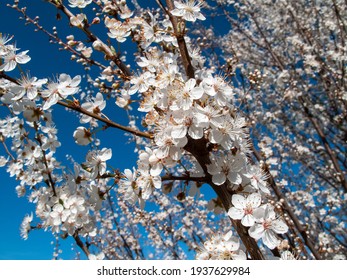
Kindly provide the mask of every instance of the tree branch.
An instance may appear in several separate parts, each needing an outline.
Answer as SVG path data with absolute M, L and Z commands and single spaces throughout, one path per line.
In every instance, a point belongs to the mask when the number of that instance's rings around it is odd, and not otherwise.
M 99 38 L 91 32 L 87 25 L 84 25 L 81 29 L 87 36 L 90 41 L 93 42 L 97 41 L 101 44 L 100 45 L 99 47 L 94 49 L 101 51 L 114 62 L 126 77 L 127 78 L 131 76 L 132 76 L 132 74 L 129 68 L 123 63 L 118 55 L 113 52 L 110 47 L 109 47 Z M 62 11 L 69 19 L 75 15 L 60 1 L 54 1 L 50 0 L 49 3 L 53 4 L 56 8 Z
M 77 232 L 76 231 L 73 235 L 73 237 L 77 245 L 80 247 L 87 257 L 89 257 L 90 253 L 88 248 L 86 244 L 84 243 L 83 242 L 80 238 Z
M 207 182 L 213 189 L 221 200 L 224 207 L 227 212 L 232 206 L 231 202 L 232 194 L 228 189 L 227 183 L 220 186 L 213 184 L 211 175 L 207 171 L 207 167 L 210 163 L 209 152 L 207 146 L 207 140 L 203 138 L 201 139 L 195 140 L 189 137 L 187 145 L 185 146 L 185 150 L 192 154 L 196 159 L 206 174 Z M 247 228 L 241 224 L 240 220 L 234 220 L 230 218 L 232 224 L 241 239 L 252 259 L 257 260 L 263 260 L 264 257 L 257 243 L 253 238 L 249 236 Z
M 168 8 L 168 14 L 174 30 L 174 34 L 177 40 L 182 60 L 186 73 L 186 75 L 190 78 L 194 78 L 195 76 L 194 69 L 191 63 L 191 60 L 184 37 L 184 30 L 185 22 L 182 20 L 178 20 L 177 17 L 173 16 L 170 12 L 174 9 L 174 6 L 172 0 L 166 0 L 166 1 Z
M 57 104 L 89 116 L 101 121 L 106 124 L 110 127 L 113 127 L 130 133 L 136 136 L 145 137 L 143 138 L 153 139 L 153 134 L 140 131 L 137 130 L 130 127 L 124 126 L 114 122 L 108 119 L 98 115 L 92 112 L 90 112 L 86 110 L 81 107 L 74 104 L 69 104 L 65 102 L 59 100 Z
M 201 177 L 183 176 L 176 176 L 169 174 L 162 176 L 162 181 L 168 181 L 172 180 L 183 181 L 203 182 L 207 182 L 207 177 Z
M 109 127 L 113 127 L 130 133 L 136 136 L 145 137 L 143 138 L 153 139 L 153 134 L 139 131 L 135 129 L 125 126 L 121 125 L 101 116 L 98 115 L 92 112 L 90 112 L 75 104 L 70 104 L 63 101 L 59 101 L 56 103 L 62 106 L 92 117 L 108 125 Z M 9 76 L 2 72 L 0 72 L 0 78 L 3 78 L 14 83 L 18 85 L 19 83 L 17 80 Z

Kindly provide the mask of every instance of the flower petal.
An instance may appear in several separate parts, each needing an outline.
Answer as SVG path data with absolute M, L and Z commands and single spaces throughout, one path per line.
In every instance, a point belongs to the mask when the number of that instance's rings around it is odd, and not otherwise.
M 231 207 L 228 212 L 229 217 L 233 219 L 238 220 L 242 219 L 244 216 L 244 211 L 242 209 L 234 208 L 236 207 Z
M 261 204 L 261 195 L 258 193 L 253 193 L 247 197 L 247 202 L 251 204 L 253 208 L 258 208 Z
M 235 207 L 239 209 L 243 209 L 246 208 L 247 204 L 246 205 L 246 200 L 244 196 L 238 194 L 234 194 L 232 197 L 232 203 Z
M 269 229 L 265 231 L 262 238 L 263 242 L 268 248 L 273 249 L 279 245 L 280 244 L 280 240 L 278 239 L 276 235 L 272 230 Z
M 254 224 L 248 231 L 249 235 L 253 238 L 257 240 L 261 238 L 263 236 L 264 232 L 264 227 L 260 224 Z
M 253 215 L 249 214 L 248 214 L 244 216 L 241 221 L 241 224 L 247 227 L 250 227 L 254 225 L 255 221 L 255 219 Z
M 273 221 L 271 225 L 271 229 L 275 231 L 275 232 L 279 234 L 283 234 L 287 232 L 288 231 L 288 227 L 284 221 L 279 219 L 278 219 L 274 221 Z
M 221 184 L 225 183 L 226 179 L 226 177 L 224 173 L 220 172 L 221 173 L 218 173 L 212 176 L 212 180 L 214 184 L 219 185 L 223 185 Z

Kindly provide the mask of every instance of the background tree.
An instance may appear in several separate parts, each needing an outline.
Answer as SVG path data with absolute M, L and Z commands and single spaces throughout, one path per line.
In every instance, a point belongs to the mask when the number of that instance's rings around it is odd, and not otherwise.
M 258 4 L 253 1 L 216 1 L 212 9 L 225 16 L 230 24 L 229 34 L 219 40 L 224 57 L 231 67 L 237 68 L 234 81 L 244 94 L 240 99 L 240 105 L 252 125 L 252 134 L 257 136 L 254 142 L 259 150 L 256 154 L 257 158 L 265 162 L 265 170 L 270 168 L 277 184 L 282 190 L 282 195 L 275 190 L 277 197 L 289 203 L 303 226 L 297 226 L 298 231 L 305 240 L 308 234 L 321 254 L 330 259 L 336 254 L 346 255 L 346 158 L 346 3 L 341 1 L 262 1 Z

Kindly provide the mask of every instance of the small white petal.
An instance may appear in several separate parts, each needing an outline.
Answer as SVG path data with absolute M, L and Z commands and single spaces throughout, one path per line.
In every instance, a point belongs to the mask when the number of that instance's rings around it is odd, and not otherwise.
M 197 87 L 193 89 L 190 92 L 190 96 L 194 99 L 200 99 L 202 96 L 204 92 L 204 91 L 201 87 Z
M 287 232 L 288 231 L 288 227 L 284 221 L 278 219 L 274 221 L 272 221 L 271 225 L 271 229 L 275 231 L 275 232 L 279 234 L 283 234 Z
M 201 139 L 203 136 L 203 128 L 201 127 L 197 127 L 193 125 L 189 128 L 188 132 L 189 136 L 190 136 L 194 139 Z
M 266 230 L 262 238 L 263 242 L 268 248 L 273 249 L 279 245 L 280 244 L 280 240 L 277 237 L 275 233 L 271 230 Z
M 153 176 L 159 176 L 163 169 L 163 167 L 161 163 L 159 163 L 152 165 L 152 166 L 150 170 L 150 174 Z
M 247 227 L 250 227 L 254 225 L 255 221 L 255 219 L 253 215 L 249 214 L 247 215 L 246 215 L 242 218 L 241 223 L 243 225 Z
M 257 240 L 261 238 L 264 233 L 264 227 L 262 225 L 258 224 L 254 224 L 248 231 L 249 235 L 253 238 Z
M 234 194 L 232 197 L 232 203 L 235 207 L 239 209 L 243 209 L 246 208 L 247 204 L 246 205 L 246 200 L 244 196 L 238 194 Z
M 222 185 L 224 182 L 225 184 L 226 178 L 225 174 L 221 172 L 221 173 L 216 174 L 212 176 L 212 180 L 214 184 L 218 185 Z
M 174 126 L 172 130 L 171 135 L 174 138 L 182 138 L 186 136 L 187 132 L 187 127 L 183 125 L 178 125 L 180 126 Z
M 261 195 L 258 193 L 253 193 L 247 197 L 247 202 L 251 204 L 253 208 L 256 208 L 260 206 L 261 204 Z
M 236 207 L 231 207 L 228 212 L 229 217 L 233 219 L 238 220 L 242 219 L 244 216 L 244 211 L 242 209 L 234 208 Z

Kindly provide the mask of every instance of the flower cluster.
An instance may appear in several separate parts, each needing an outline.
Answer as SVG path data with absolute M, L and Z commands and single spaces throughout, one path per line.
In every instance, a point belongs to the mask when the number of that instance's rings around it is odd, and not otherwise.
M 67 233 L 72 236 L 78 230 L 83 235 L 94 236 L 96 232 L 93 218 L 89 212 L 89 204 L 82 195 L 76 194 L 72 194 L 65 188 L 60 188 L 57 196 L 50 196 L 50 191 L 43 188 L 38 198 L 36 214 L 43 222 L 42 226 L 45 228 L 51 228 L 52 232 L 58 232 L 62 231 Z
M 18 53 L 16 52 L 20 49 L 16 48 L 15 44 L 9 44 L 9 43 L 12 39 L 12 37 L 6 36 L 2 36 L 0 33 L 0 57 L 3 61 L 3 62 L 0 66 L 0 71 L 3 71 L 8 72 L 13 70 L 16 68 L 17 64 L 25 64 L 30 61 L 31 58 L 27 55 L 28 51 L 23 51 Z
M 240 242 L 238 238 L 233 236 L 231 231 L 223 235 L 217 234 L 212 236 L 210 240 L 205 242 L 204 245 L 197 254 L 196 257 L 197 260 L 245 260 L 247 259 L 246 255 L 244 251 L 240 249 Z

